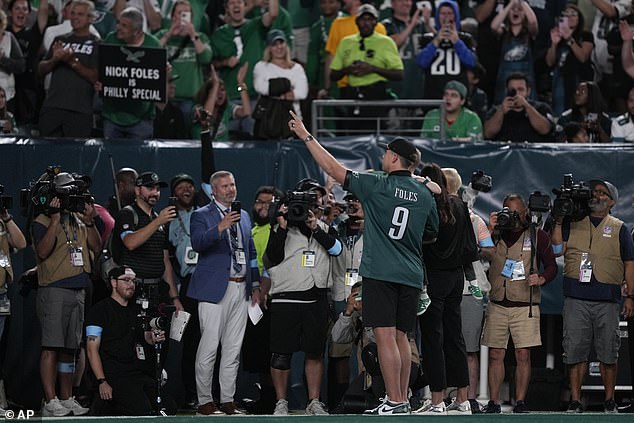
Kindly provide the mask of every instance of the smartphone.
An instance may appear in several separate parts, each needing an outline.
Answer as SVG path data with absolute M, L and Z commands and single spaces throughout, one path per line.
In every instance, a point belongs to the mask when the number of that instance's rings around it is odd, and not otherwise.
M 419 9 L 431 9 L 431 5 L 430 1 L 417 1 L 416 3 L 416 7 Z
M 191 23 L 191 12 L 189 11 L 182 11 L 180 14 L 180 19 L 182 23 Z
M 560 34 L 564 32 L 565 31 L 569 31 L 568 16 L 561 16 L 559 19 L 559 24 L 558 26 Z
M 589 122 L 596 122 L 598 118 L 598 114 L 596 113 L 588 113 L 586 121 L 587 120 Z
M 168 206 L 176 206 L 178 201 L 177 197 L 169 197 L 168 200 Z
M 232 203 L 231 201 L 231 206 L 230 208 L 231 212 L 236 212 L 240 213 L 241 209 L 241 202 L 239 201 L 233 201 Z

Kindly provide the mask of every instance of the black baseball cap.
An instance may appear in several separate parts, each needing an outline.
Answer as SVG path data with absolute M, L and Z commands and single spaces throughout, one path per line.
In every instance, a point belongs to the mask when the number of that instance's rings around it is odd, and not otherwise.
M 410 161 L 414 163 L 418 162 L 419 158 L 418 151 L 415 145 L 410 141 L 402 137 L 395 137 L 389 144 L 383 143 L 378 143 L 379 146 L 387 151 L 389 150 Z
M 188 182 L 195 186 L 195 182 L 193 178 L 189 175 L 185 173 L 181 173 L 173 177 L 170 183 L 171 191 L 173 192 L 177 185 L 181 183 L 182 182 Z
M 321 192 L 324 197 L 327 194 L 326 189 L 322 186 L 315 180 L 310 178 L 305 178 L 298 182 L 296 186 L 296 190 L 304 192 L 316 191 L 316 190 Z
M 159 176 L 153 172 L 149 171 L 143 173 L 137 177 L 135 185 L 140 187 L 141 186 L 150 187 L 158 185 L 160 188 L 164 188 L 169 185 L 165 182 L 160 180 Z
M 133 271 L 130 267 L 126 266 L 119 266 L 112 268 L 108 273 L 108 277 L 111 279 L 117 279 L 127 273 L 131 276 L 135 273 Z

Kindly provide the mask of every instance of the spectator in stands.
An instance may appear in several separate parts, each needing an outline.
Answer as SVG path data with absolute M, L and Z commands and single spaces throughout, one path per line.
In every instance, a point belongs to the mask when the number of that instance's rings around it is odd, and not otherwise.
M 26 61 L 24 72 L 15 75 L 15 86 L 16 92 L 14 112 L 18 125 L 28 128 L 36 123 L 42 96 L 36 74 L 38 56 L 44 30 L 48 20 L 48 0 L 40 0 L 35 21 L 32 26 L 27 28 L 28 22 L 28 17 L 32 10 L 30 0 L 10 0 L 8 6 L 10 21 L 9 31 L 15 36 L 22 50 L 22 54 Z
M 492 104 L 497 72 L 499 65 L 499 57 L 501 45 L 501 41 L 496 32 L 492 30 L 491 23 L 494 17 L 502 11 L 504 7 L 504 3 L 497 0 L 475 0 L 475 4 L 473 7 L 475 17 L 478 23 L 478 29 L 476 39 L 476 46 L 487 46 L 478 50 L 478 62 L 481 63 L 486 72 L 481 77 L 480 86 L 487 95 L 489 104 Z
M 441 125 L 445 126 L 444 133 L 445 138 L 441 141 L 449 140 L 458 141 L 478 141 L 482 139 L 482 124 L 479 117 L 472 111 L 464 107 L 467 93 L 467 88 L 460 82 L 452 80 L 445 85 L 443 97 L 445 112 L 444 121 L 441 121 L 441 117 L 440 108 L 429 111 L 425 116 L 421 136 L 425 138 L 440 139 L 441 131 Z
M 589 142 L 609 142 L 612 122 L 609 116 L 606 112 L 606 107 L 600 90 L 597 84 L 590 81 L 578 83 L 572 101 L 572 107 L 562 113 L 557 123 L 558 139 L 561 139 L 561 130 L 568 122 L 579 122 L 583 124 L 589 137 Z
M 595 46 L 592 56 L 592 60 L 596 74 L 594 80 L 599 82 L 603 95 L 607 102 L 610 110 L 614 107 L 614 103 L 618 98 L 622 98 L 625 87 L 620 86 L 620 79 L 614 79 L 614 56 L 619 54 L 618 50 L 611 50 L 608 45 L 607 38 L 611 30 L 616 27 L 619 19 L 629 14 L 631 5 L 631 0 L 591 0 L 592 3 L 596 10 L 592 27 L 592 31 Z
M 140 11 L 143 17 L 143 24 L 142 28 L 144 32 L 151 33 L 158 31 L 161 27 L 162 22 L 162 18 L 159 3 L 157 0 L 115 0 L 112 10 L 113 13 L 116 17 L 120 17 L 122 11 L 129 7 L 133 7 Z
M 291 52 L 284 32 L 278 29 L 272 29 L 267 36 L 267 46 L 264 51 L 262 60 L 257 63 L 253 71 L 253 82 L 255 90 L 260 96 L 258 105 L 267 98 L 267 110 L 261 117 L 257 105 L 256 107 L 254 135 L 257 138 L 269 139 L 274 138 L 285 138 L 291 135 L 288 126 L 283 124 L 288 118 L 288 112 L 291 108 L 297 115 L 301 116 L 300 100 L 306 99 L 308 94 L 308 82 L 303 66 L 291 60 Z
M 426 23 L 429 24 L 432 10 L 426 3 L 424 7 L 416 7 L 412 13 L 413 0 L 392 0 L 392 17 L 383 20 L 382 22 L 387 31 L 387 35 L 393 39 L 397 46 L 404 68 L 402 81 L 388 81 L 388 87 L 401 99 L 419 99 L 423 90 L 424 80 L 421 76 L 421 71 L 417 64 L 415 59 L 421 48 L 420 39 L 426 31 Z M 391 113 L 395 115 L 390 129 L 391 133 L 400 130 L 412 130 L 418 127 L 418 119 L 414 120 L 415 116 L 422 114 L 420 108 L 404 107 L 392 109 Z
M 231 119 L 239 119 L 250 116 L 252 108 L 245 81 L 246 75 L 248 68 L 248 63 L 245 62 L 239 69 L 236 79 L 238 86 L 242 88 L 240 91 L 241 99 L 241 103 L 234 103 L 229 101 L 224 81 L 220 79 L 213 65 L 211 65 L 208 79 L 202 85 L 194 98 L 196 104 L 194 110 L 194 122 L 191 133 L 191 138 L 199 138 L 201 129 L 201 123 L 203 119 L 210 119 L 210 135 L 213 140 L 226 141 L 230 140 L 229 123 Z
M 506 85 L 507 89 L 506 96 L 501 103 L 490 110 L 484 125 L 484 133 L 485 139 L 516 142 L 544 142 L 551 141 L 548 137 L 554 128 L 550 108 L 547 104 L 529 100 L 531 91 L 526 74 L 514 73 L 507 77 Z
M 338 46 L 335 56 L 330 65 L 331 72 L 330 76 L 332 81 L 337 81 L 344 76 L 348 76 L 349 86 L 341 89 L 341 98 L 357 100 L 387 100 L 391 98 L 387 91 L 387 81 L 394 80 L 401 80 L 403 76 L 403 63 L 400 57 L 395 42 L 390 38 L 375 31 L 378 21 L 378 11 L 370 4 L 364 4 L 357 9 L 356 22 L 360 33 L 345 37 Z M 385 116 L 384 107 L 373 107 L 364 112 L 361 107 L 355 107 L 350 117 L 355 118 L 361 117 L 368 118 Z M 360 131 L 367 130 L 374 130 L 378 124 L 373 120 L 354 120 L 346 122 L 348 129 Z
M 319 3 L 321 13 L 318 20 L 311 25 L 310 32 L 310 39 L 307 52 L 307 60 L 305 68 L 311 91 L 313 97 L 321 98 L 332 97 L 338 97 L 338 91 L 332 91 L 328 92 L 325 88 L 325 79 L 324 75 L 325 69 L 325 65 L 328 54 L 325 47 L 329 37 L 329 33 L 331 26 L 335 19 L 344 16 L 340 10 L 341 4 L 341 0 L 320 0 Z M 328 82 L 328 86 L 337 88 L 336 83 L 334 87 Z
M 614 142 L 634 142 L 634 87 L 629 90 L 627 102 L 627 106 L 628 110 L 625 114 L 618 116 L 612 120 L 611 133 L 611 140 Z
M 594 73 L 592 69 L 590 58 L 594 47 L 594 38 L 592 33 L 584 30 L 584 18 L 577 6 L 573 4 L 568 4 L 564 12 L 560 18 L 559 25 L 552 28 L 550 32 L 550 38 L 551 42 L 545 57 L 546 64 L 553 70 L 552 85 L 552 109 L 555 116 L 559 116 L 565 109 L 568 102 L 573 96 L 578 84 L 582 81 L 592 81 Z
M 227 95 L 230 101 L 238 103 L 242 100 L 241 90 L 247 90 L 250 98 L 255 102 L 256 94 L 252 83 L 253 67 L 261 58 L 265 46 L 264 42 L 268 29 L 279 15 L 279 0 L 270 0 L 268 11 L 257 19 L 245 19 L 245 12 L 246 4 L 245 0 L 225 0 L 225 19 L 227 23 L 216 30 L 213 34 L 211 40 L 211 46 L 214 53 L 213 64 L 226 86 Z M 254 120 L 246 118 L 233 122 L 229 130 L 240 133 L 252 135 Z M 243 84 L 238 83 L 237 78 L 240 67 L 247 62 L 248 69 Z
M 452 1 L 442 1 L 437 8 L 435 23 L 436 33 L 426 33 L 421 43 L 423 47 L 416 57 L 416 62 L 424 70 L 425 86 L 422 98 L 436 99 L 442 97 L 445 84 L 451 80 L 457 80 L 466 86 L 468 82 L 466 73 L 467 69 L 476 67 L 476 55 L 472 37 L 468 34 L 460 31 L 460 17 L 458 6 Z
M 577 122 L 572 121 L 563 125 L 563 131 L 565 138 L 565 142 L 570 143 L 590 143 L 589 138 L 584 124 Z
M 189 0 L 192 12 L 191 17 L 191 21 L 196 31 L 200 33 L 201 32 L 210 37 L 213 31 L 210 25 L 209 17 L 207 15 L 206 10 L 208 3 L 219 3 L 222 8 L 222 2 L 209 2 L 209 0 Z M 161 2 L 162 28 L 170 28 L 171 24 L 171 13 L 178 0 L 165 0 Z M 221 11 L 220 16 L 224 15 Z
M 628 74 L 625 69 L 622 59 L 622 52 L 623 42 L 621 32 L 621 26 L 620 22 L 626 21 L 626 29 L 629 30 L 629 26 L 634 26 L 634 10 L 631 6 L 628 10 L 628 14 L 624 16 L 619 16 L 619 25 L 615 25 L 607 34 L 606 39 L 608 46 L 608 50 L 612 55 L 612 75 L 610 79 L 610 88 L 612 92 L 617 93 L 617 96 L 610 101 L 614 102 L 610 106 L 610 113 L 618 115 L 624 113 L 627 109 L 626 104 L 628 91 L 634 85 L 634 81 Z
M 102 38 L 106 37 L 108 34 L 116 29 L 116 16 L 113 11 L 113 8 L 116 2 L 109 0 L 95 0 L 95 18 L 93 23 Z
M 272 23 L 269 30 L 277 29 L 282 31 L 286 37 L 288 46 L 292 49 L 294 40 L 293 27 L 296 23 L 292 19 L 288 10 L 280 5 L 278 6 L 278 15 Z M 260 18 L 269 8 L 269 0 L 249 0 L 247 8 L 251 5 L 251 9 L 247 13 L 247 18 L 253 19 Z M 287 0 L 283 3 L 288 4 Z
M 507 83 L 507 77 L 513 73 L 520 72 L 526 75 L 528 89 L 527 98 L 536 99 L 536 90 L 534 70 L 534 60 L 532 50 L 534 41 L 538 34 L 538 23 L 534 12 L 526 2 L 521 0 L 511 0 L 491 22 L 491 29 L 498 34 L 502 41 L 499 59 L 499 65 L 495 89 L 494 104 L 499 104 L 506 97 Z
M 286 9 L 288 10 L 289 16 L 292 22 L 292 57 L 305 66 L 307 63 L 308 51 L 309 47 L 311 26 L 319 20 L 318 16 L 320 11 L 321 1 L 314 1 L 308 2 L 300 0 L 288 0 L 286 3 Z
M 7 26 L 7 17 L 4 11 L 0 9 L 0 85 L 3 89 L 5 93 L 5 102 L 4 109 L 14 111 L 15 107 L 16 84 L 15 75 L 24 72 L 25 68 L 25 60 L 17 40 L 11 32 L 5 31 Z
M 0 85 L 0 132 L 4 134 L 13 134 L 18 133 L 17 123 L 16 122 L 13 114 L 7 109 L 6 92 L 4 88 Z
M 619 329 L 620 315 L 629 320 L 634 314 L 634 247 L 632 236 L 624 222 L 613 216 L 611 211 L 618 200 L 618 189 L 606 180 L 589 180 L 592 197 L 588 204 L 590 213 L 582 219 L 573 222 L 556 215 L 552 236 L 552 250 L 558 256 L 564 255 L 563 292 L 564 296 L 563 317 L 563 338 L 564 362 L 568 367 L 571 395 L 571 400 L 567 411 L 571 413 L 582 413 L 581 392 L 584 378 L 588 371 L 588 360 L 592 346 L 595 351 L 604 388 L 604 413 L 616 414 L 615 391 L 620 342 Z
M 362 4 L 362 0 L 343 0 L 344 10 L 348 14 L 334 19 L 327 36 L 327 40 L 325 49 L 328 54 L 325 62 L 324 79 L 324 88 L 325 92 L 332 92 L 330 88 L 332 80 L 331 75 L 331 63 L 338 49 L 340 43 L 342 39 L 350 35 L 357 34 L 359 31 L 356 21 L 357 11 Z M 380 34 L 386 35 L 386 30 L 382 23 L 378 22 L 374 30 Z M 341 89 L 348 85 L 348 77 L 344 77 L 337 81 L 337 86 Z
M 165 102 L 156 104 L 156 115 L 154 119 L 154 137 L 158 138 L 173 139 L 185 139 L 189 138 L 189 133 L 186 128 L 185 119 L 181 110 L 173 101 L 176 89 L 174 81 L 180 78 L 180 75 L 168 72 L 167 94 L 167 98 Z
M 93 109 L 94 85 L 97 80 L 98 46 L 99 38 L 91 33 L 89 29 L 94 11 L 94 4 L 87 0 L 74 0 L 71 9 L 71 20 L 72 32 L 56 38 L 44 59 L 38 64 L 38 71 L 41 76 L 52 73 L 51 84 L 41 110 L 39 125 L 41 135 L 46 136 L 84 138 L 90 137 L 93 126 Z M 69 96 L 69 89 L 73 94 Z
M 490 302 L 487 308 L 482 343 L 489 347 L 489 402 L 486 409 L 487 414 L 497 414 L 501 412 L 500 401 L 500 388 L 505 376 L 504 362 L 510 334 L 515 346 L 515 357 L 517 364 L 515 372 L 515 400 L 514 413 L 528 413 L 529 409 L 526 400 L 531 374 L 531 348 L 541 346 L 540 323 L 540 313 L 541 287 L 554 279 L 557 274 L 557 266 L 551 246 L 550 238 L 546 232 L 529 226 L 529 213 L 522 197 L 516 194 L 509 194 L 504 198 L 503 207 L 507 207 L 515 216 L 510 225 L 503 225 L 496 211 L 490 214 L 489 223 L 494 232 L 495 244 L 495 251 L 489 272 L 491 285 Z
M 172 66 L 172 71 L 181 77 L 175 82 L 174 104 L 179 107 L 184 118 L 187 130 L 191 126 L 192 116 L 193 98 L 199 88 L 203 84 L 207 68 L 211 62 L 212 54 L 207 35 L 201 32 L 197 32 L 193 23 L 193 9 L 188 0 L 177 0 L 174 4 L 171 14 L 171 26 L 158 32 L 156 36 L 160 41 L 160 45 L 166 48 L 168 61 Z
M 151 101 L 104 98 L 102 111 L 104 131 L 104 137 L 117 139 L 126 138 L 145 140 L 153 137 L 153 122 L 155 114 L 155 104 Z M 143 14 L 136 7 L 128 7 L 119 13 L 116 32 L 111 32 L 103 41 L 108 44 L 138 47 L 149 47 L 160 48 L 160 43 L 157 38 L 143 31 Z
M 73 0 L 65 0 L 60 14 L 61 22 L 60 24 L 47 27 L 43 35 L 42 48 L 41 50 L 45 53 L 47 53 L 56 37 L 70 33 L 73 29 L 71 23 L 71 7 L 73 3 Z M 99 39 L 102 39 L 96 28 L 91 23 L 89 27 L 90 33 L 94 35 Z M 44 89 L 48 91 L 50 84 L 51 74 L 46 74 L 44 81 Z M 97 12 L 93 9 L 92 23 L 96 16 Z
M 476 113 L 482 122 L 485 120 L 488 109 L 488 95 L 480 88 L 480 84 L 483 80 L 487 71 L 480 63 L 476 63 L 476 66 L 472 69 L 467 69 L 468 91 L 467 98 L 465 104 L 468 109 Z

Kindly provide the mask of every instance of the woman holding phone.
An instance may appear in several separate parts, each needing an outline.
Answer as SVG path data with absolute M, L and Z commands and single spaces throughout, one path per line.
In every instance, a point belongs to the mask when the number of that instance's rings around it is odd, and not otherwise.
M 594 74 L 591 64 L 591 55 L 594 48 L 594 38 L 592 33 L 584 30 L 584 19 L 583 15 L 577 6 L 569 3 L 564 10 L 557 26 L 550 30 L 551 42 L 545 57 L 546 64 L 553 70 L 552 87 L 552 108 L 554 116 L 559 116 L 565 109 L 568 103 L 573 97 L 578 84 L 582 81 L 592 81 Z

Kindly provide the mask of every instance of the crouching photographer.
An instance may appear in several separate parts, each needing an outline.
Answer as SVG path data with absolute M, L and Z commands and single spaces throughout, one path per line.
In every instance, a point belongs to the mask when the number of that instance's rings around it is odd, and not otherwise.
M 271 372 L 277 400 L 274 415 L 288 415 L 287 387 L 292 354 L 297 351 L 303 351 L 306 355 L 304 367 L 308 391 L 306 414 L 327 414 L 323 404 L 319 401 L 321 380 L 323 372 L 323 354 L 327 337 L 329 310 L 327 295 L 327 284 L 330 267 L 330 257 L 340 255 L 343 246 L 333 229 L 329 229 L 327 225 L 316 218 L 316 212 L 320 206 L 314 192 L 289 192 L 279 208 L 276 225 L 272 228 L 263 260 L 271 280 L 270 294 L 271 298 Z
M 548 234 L 531 223 L 533 212 L 529 213 L 522 197 L 516 193 L 505 196 L 502 211 L 490 213 L 490 224 L 494 232 L 495 252 L 489 271 L 489 278 L 491 287 L 482 338 L 482 344 L 489 347 L 489 402 L 486 409 L 487 413 L 500 413 L 500 388 L 505 376 L 504 359 L 510 334 L 513 339 L 517 364 L 515 375 L 515 401 L 514 413 L 528 413 L 529 409 L 525 401 L 531 373 L 530 349 L 541 345 L 540 324 L 540 287 L 553 280 L 557 272 L 557 267 Z M 548 196 L 542 196 L 543 202 L 549 203 Z
M 140 318 L 134 305 L 130 304 L 135 292 L 136 275 L 130 267 L 123 266 L 114 268 L 108 272 L 110 296 L 92 307 L 86 320 L 87 352 L 89 363 L 98 385 L 98 393 L 91 409 L 92 415 L 151 415 L 159 395 L 157 381 L 154 374 L 155 364 L 155 351 L 151 346 L 165 342 L 165 332 L 154 325 L 146 325 L 146 319 Z M 166 407 L 168 412 L 175 412 L 175 406 L 171 401 L 161 398 L 161 406 Z

